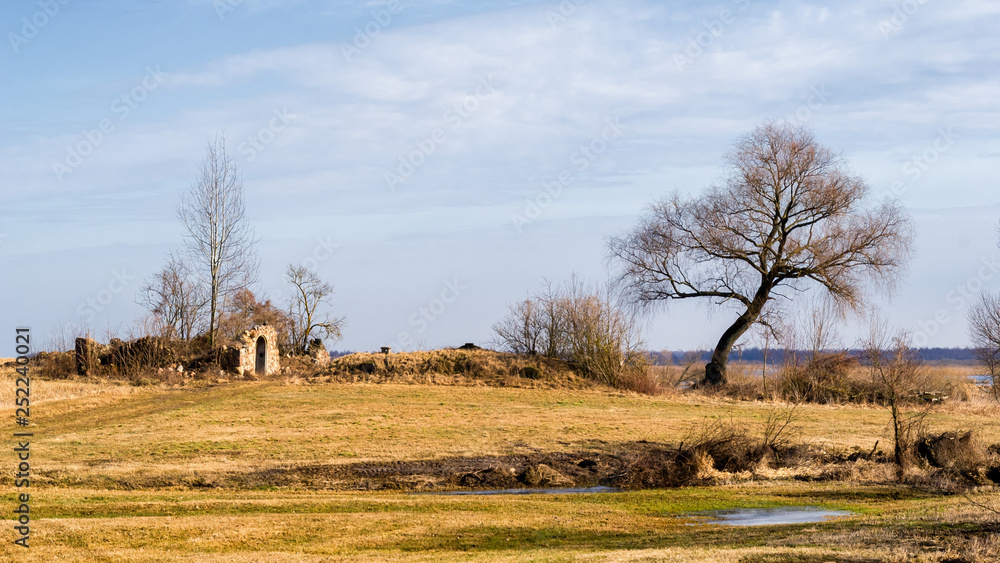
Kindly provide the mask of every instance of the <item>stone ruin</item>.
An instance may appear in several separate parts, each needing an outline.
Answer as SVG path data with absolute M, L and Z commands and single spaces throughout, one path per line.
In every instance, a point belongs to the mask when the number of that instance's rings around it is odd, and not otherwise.
M 81 337 L 75 339 L 74 359 L 77 373 L 84 376 L 94 375 L 100 366 L 118 368 L 126 373 L 156 367 L 160 367 L 177 360 L 176 354 L 171 350 L 163 338 L 146 336 L 128 342 L 117 338 L 112 338 L 107 346 L 92 339 Z
M 252 327 L 234 340 L 231 344 L 223 347 L 222 356 L 223 368 L 236 373 L 242 377 L 255 376 L 259 377 L 277 374 L 280 370 L 279 354 L 277 344 L 277 335 L 274 327 L 267 325 L 258 325 Z
M 325 366 L 330 363 L 331 359 L 330 356 L 321 338 L 311 339 L 307 349 L 307 353 L 318 366 Z

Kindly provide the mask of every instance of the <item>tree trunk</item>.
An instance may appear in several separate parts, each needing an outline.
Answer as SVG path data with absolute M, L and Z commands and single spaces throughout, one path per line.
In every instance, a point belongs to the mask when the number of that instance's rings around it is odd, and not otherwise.
M 211 291 L 210 314 L 210 320 L 208 336 L 208 343 L 210 348 L 214 348 L 215 342 L 215 338 L 217 303 L 218 292 L 216 283 L 213 280 Z
M 766 280 L 764 280 L 746 311 L 738 317 L 736 321 L 724 332 L 717 345 L 709 362 L 705 368 L 705 376 L 701 385 L 725 385 L 727 381 L 726 368 L 729 354 L 737 341 L 756 321 L 769 297 L 769 293 L 773 285 Z
M 749 329 L 757 315 L 751 316 L 749 310 L 743 314 L 724 332 L 715 349 L 710 362 L 706 366 L 705 378 L 702 384 L 711 385 L 725 385 L 727 381 L 726 368 L 729 354 L 737 340 Z

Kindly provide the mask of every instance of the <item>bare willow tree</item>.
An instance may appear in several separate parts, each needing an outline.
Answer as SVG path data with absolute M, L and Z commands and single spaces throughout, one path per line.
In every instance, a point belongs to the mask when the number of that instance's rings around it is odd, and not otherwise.
M 255 283 L 258 273 L 258 262 L 254 249 L 256 239 L 246 217 L 242 178 L 232 157 L 227 153 L 224 136 L 208 144 L 205 160 L 202 164 L 199 179 L 182 199 L 177 213 L 186 230 L 184 253 L 194 267 L 197 278 L 207 288 L 208 322 L 208 345 L 214 345 L 220 305 L 235 292 Z
M 293 294 L 289 306 L 289 315 L 292 321 L 291 337 L 293 350 L 300 353 L 305 351 L 311 337 L 318 335 L 336 340 L 340 339 L 345 318 L 319 312 L 321 305 L 328 304 L 333 294 L 333 286 L 324 281 L 314 272 L 303 266 L 297 266 L 290 264 L 286 271 L 286 280 L 293 285 Z
M 994 398 L 1000 401 L 1000 392 L 998 392 L 998 368 L 1000 368 L 1000 295 L 988 293 L 983 293 L 967 314 L 975 357 L 989 371 Z
M 889 200 L 872 207 L 864 205 L 869 189 L 862 178 L 851 175 L 842 159 L 818 143 L 808 129 L 767 122 L 739 140 L 728 157 L 729 173 L 722 185 L 710 188 L 698 198 L 689 199 L 677 194 L 653 204 L 633 232 L 610 240 L 609 255 L 623 267 L 618 280 L 629 302 L 644 308 L 668 300 L 699 298 L 736 306 L 740 314 L 722 335 L 706 368 L 704 384 L 725 384 L 728 355 L 739 338 L 759 319 L 766 308 L 774 308 L 773 297 L 790 298 L 793 291 L 806 289 L 809 283 L 816 284 L 841 307 L 856 310 L 862 305 L 867 281 L 874 281 L 889 289 L 910 255 L 912 228 L 910 219 L 898 202 Z
M 202 287 L 197 284 L 189 268 L 181 258 L 172 252 L 163 268 L 150 279 L 145 281 L 140 289 L 139 302 L 151 312 L 156 327 L 163 336 L 188 340 L 193 337 L 203 321 L 205 304 L 207 300 Z

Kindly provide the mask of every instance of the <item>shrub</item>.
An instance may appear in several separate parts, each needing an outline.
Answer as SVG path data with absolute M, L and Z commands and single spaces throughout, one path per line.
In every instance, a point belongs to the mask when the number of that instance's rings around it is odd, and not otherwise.
M 45 379 L 65 379 L 70 377 L 76 373 L 75 356 L 75 352 L 70 351 L 68 352 L 40 352 L 34 356 L 32 360 L 40 378 Z
M 981 466 L 986 459 L 986 454 L 971 430 L 965 433 L 947 432 L 936 435 L 921 435 L 915 443 L 915 448 L 918 454 L 933 467 L 948 469 L 953 469 L 964 472 L 974 470 Z
M 755 470 L 764 466 L 782 466 L 794 455 L 801 453 L 791 446 L 788 439 L 795 407 L 781 413 L 775 412 L 770 415 L 763 434 L 760 438 L 751 437 L 745 427 L 737 426 L 733 420 L 719 419 L 708 423 L 688 435 L 676 449 L 656 448 L 642 451 L 627 460 L 623 483 L 631 488 L 674 487 L 687 485 L 700 481 L 715 480 L 723 473 L 735 473 Z
M 859 401 L 873 401 L 878 397 L 872 385 L 860 374 L 860 361 L 844 352 L 836 353 L 818 353 L 803 365 L 792 363 L 786 366 L 779 372 L 778 387 L 782 396 L 786 399 L 820 403 L 833 403 Z
M 493 327 L 500 346 L 513 353 L 544 356 L 568 361 L 583 376 L 614 387 L 629 389 L 656 389 L 655 380 L 648 372 L 645 355 L 640 352 L 641 342 L 635 317 L 613 304 L 609 291 L 602 292 L 582 284 L 574 277 L 566 285 L 554 288 L 550 285 L 541 293 L 509 307 L 507 316 Z

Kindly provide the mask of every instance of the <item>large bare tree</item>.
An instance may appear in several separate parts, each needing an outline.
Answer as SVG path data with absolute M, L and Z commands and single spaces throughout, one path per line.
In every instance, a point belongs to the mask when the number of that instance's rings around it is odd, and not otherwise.
M 246 220 L 242 179 L 235 162 L 227 153 L 224 136 L 208 145 L 198 180 L 182 199 L 177 213 L 186 230 L 184 252 L 192 265 L 199 280 L 207 288 L 209 312 L 208 333 L 209 345 L 214 345 L 220 303 L 237 291 L 254 283 L 257 279 L 258 261 L 253 247 L 256 242 L 253 230 Z
M 740 139 L 728 157 L 729 174 L 721 185 L 710 188 L 697 198 L 686 198 L 677 193 L 652 205 L 633 232 L 610 240 L 609 255 L 622 266 L 619 279 L 626 298 L 635 305 L 648 306 L 668 300 L 699 298 L 736 306 L 740 314 L 722 335 L 706 368 L 705 384 L 725 384 L 727 358 L 735 343 L 760 318 L 766 307 L 773 308 L 773 297 L 791 297 L 791 291 L 808 289 L 809 283 L 824 290 L 836 303 L 849 309 L 862 307 L 867 281 L 890 287 L 909 257 L 913 228 L 908 215 L 896 201 L 888 200 L 873 206 L 864 205 L 869 189 L 863 179 L 851 174 L 842 159 L 818 143 L 808 129 L 767 122 Z
M 165 265 L 152 279 L 146 281 L 140 289 L 140 303 L 150 311 L 162 335 L 171 338 L 178 337 L 184 340 L 192 338 L 202 322 L 206 298 L 201 286 L 195 282 L 189 268 L 179 256 L 171 252 Z
M 286 279 L 293 287 L 293 293 L 289 306 L 289 316 L 291 320 L 291 337 L 293 350 L 299 353 L 305 352 L 311 337 L 320 334 L 325 338 L 339 339 L 346 319 L 319 312 L 321 305 L 328 304 L 329 299 L 333 294 L 333 286 L 325 282 L 314 272 L 305 267 L 290 264 L 286 271 Z

